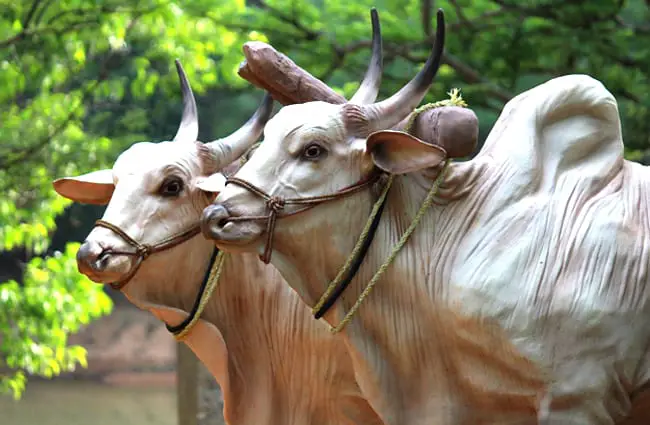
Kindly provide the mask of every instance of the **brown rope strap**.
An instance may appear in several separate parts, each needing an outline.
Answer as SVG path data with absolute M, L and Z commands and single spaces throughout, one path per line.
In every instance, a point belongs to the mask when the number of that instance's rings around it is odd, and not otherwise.
M 130 256 L 137 256 L 136 262 L 127 275 L 119 281 L 110 284 L 116 291 L 121 289 L 131 280 L 138 270 L 142 262 L 151 254 L 170 249 L 192 238 L 200 233 L 200 225 L 196 225 L 183 232 L 170 236 L 152 245 L 139 243 L 116 225 L 104 220 L 97 220 L 95 225 L 106 228 L 114 232 L 135 248 L 135 251 L 106 250 L 107 253 Z M 206 271 L 193 306 L 187 318 L 179 324 L 174 326 L 166 324 L 167 330 L 173 334 L 177 340 L 182 340 L 188 334 L 198 321 L 213 292 L 218 284 L 223 264 L 224 256 L 215 246 Z
M 170 249 L 192 238 L 200 233 L 200 225 L 196 225 L 185 231 L 168 237 L 154 244 L 143 244 L 138 242 L 117 226 L 104 220 L 100 219 L 95 222 L 95 226 L 104 227 L 114 232 L 130 245 L 135 248 L 135 251 L 123 251 L 108 248 L 104 253 L 138 257 L 136 263 L 125 277 L 120 280 L 110 284 L 113 289 L 120 290 L 131 280 L 139 268 L 142 262 L 151 254 Z
M 278 218 L 290 216 L 303 212 L 319 204 L 329 201 L 335 200 L 357 192 L 376 182 L 379 178 L 381 174 L 377 172 L 371 174 L 369 178 L 332 194 L 300 198 L 283 198 L 267 194 L 265 191 L 246 181 L 236 177 L 227 178 L 226 184 L 232 183 L 244 188 L 261 198 L 265 200 L 266 207 L 269 211 L 268 215 L 231 217 L 225 220 L 229 222 L 246 221 L 258 221 L 267 220 L 266 235 L 266 240 L 264 252 L 260 258 L 266 265 L 270 262 L 273 246 L 273 236 L 276 222 Z M 288 213 L 281 214 L 286 205 L 305 205 L 305 207 Z

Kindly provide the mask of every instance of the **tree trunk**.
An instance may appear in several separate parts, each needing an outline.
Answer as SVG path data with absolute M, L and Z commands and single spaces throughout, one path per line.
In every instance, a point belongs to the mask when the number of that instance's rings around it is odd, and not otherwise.
M 199 362 L 192 351 L 183 343 L 177 343 L 177 401 L 178 425 L 198 425 L 198 370 Z

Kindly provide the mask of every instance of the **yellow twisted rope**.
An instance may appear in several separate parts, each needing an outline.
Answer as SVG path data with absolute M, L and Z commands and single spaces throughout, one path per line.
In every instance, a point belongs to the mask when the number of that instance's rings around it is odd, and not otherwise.
M 368 236 L 372 223 L 379 210 L 381 205 L 386 197 L 393 181 L 393 175 L 391 175 L 386 183 L 380 196 L 374 205 L 370 215 L 352 252 L 348 257 L 345 263 L 336 276 L 329 284 L 326 290 L 317 303 L 312 309 L 312 314 L 315 314 L 323 305 L 327 299 L 339 284 L 344 274 L 348 271 L 353 260 L 357 255 Z
M 351 309 L 337 326 L 329 328 L 331 333 L 337 333 L 342 330 L 353 317 L 363 301 L 369 294 L 398 253 L 400 249 L 404 246 L 408 239 L 419 223 L 420 220 L 432 203 L 440 185 L 448 166 L 447 160 L 444 165 L 443 169 L 436 179 L 427 196 L 412 222 L 393 249 L 389 256 L 377 271 L 369 283 Z
M 374 275 L 353 306 L 338 325 L 329 327 L 330 332 L 334 334 L 340 332 L 352 319 L 363 302 L 397 255 L 419 223 L 427 209 L 431 206 L 448 167 L 450 161 L 445 161 L 443 168 L 429 191 L 424 201 L 413 220 L 387 258 Z M 376 202 L 363 230 L 351 254 L 344 265 L 339 271 L 336 277 L 330 283 L 318 302 L 312 309 L 313 314 L 321 308 L 325 301 L 337 286 L 344 273 L 349 267 L 368 235 L 369 228 L 392 184 L 394 175 L 390 176 L 381 195 Z M 467 105 L 460 94 L 458 89 L 453 89 L 448 93 L 451 98 L 424 105 L 414 110 L 405 127 L 405 132 L 410 132 L 417 116 L 430 109 L 445 106 L 455 106 L 466 107 Z
M 184 329 L 173 337 L 178 341 L 182 341 L 189 333 L 198 322 L 212 294 L 217 287 L 220 280 L 220 276 L 223 268 L 223 265 L 226 255 L 223 251 L 219 251 L 210 272 L 207 285 L 203 293 L 196 313 L 192 319 Z
M 422 106 L 415 109 L 412 113 L 405 127 L 404 132 L 410 133 L 411 130 L 416 118 L 422 113 L 428 110 L 433 109 L 439 107 L 448 106 L 452 106 L 467 107 L 467 103 L 463 99 L 459 89 L 453 88 L 448 94 L 451 98 L 439 101 L 432 103 L 426 104 Z

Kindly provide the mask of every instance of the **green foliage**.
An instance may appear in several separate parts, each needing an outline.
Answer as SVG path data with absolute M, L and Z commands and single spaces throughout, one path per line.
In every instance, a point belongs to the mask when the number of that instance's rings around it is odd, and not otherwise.
M 62 213 L 71 203 L 54 194 L 51 180 L 111 166 L 117 155 L 135 141 L 169 139 L 175 132 L 180 112 L 180 95 L 173 60 L 180 58 L 196 93 L 201 115 L 201 134 L 206 139 L 221 136 L 240 125 L 254 108 L 262 94 L 236 75 L 244 41 L 265 40 L 348 98 L 358 87 L 370 55 L 369 7 L 376 6 L 380 14 L 385 52 L 385 67 L 381 98 L 393 93 L 417 72 L 430 50 L 436 22 L 431 5 L 444 9 L 447 18 L 446 59 L 424 103 L 440 99 L 456 86 L 479 116 L 481 136 L 485 138 L 505 102 L 514 95 L 552 77 L 568 73 L 587 73 L 601 80 L 618 99 L 628 158 L 641 161 L 649 155 L 650 127 L 647 71 L 650 67 L 649 3 L 639 0 L 582 0 L 569 2 L 542 0 L 251 0 L 190 0 L 178 3 L 167 0 L 35 0 L 17 1 L 0 0 L 0 123 L 0 251 L 12 251 L 30 258 L 24 275 L 0 284 L 0 357 L 12 371 L 11 379 L 0 377 L 0 387 L 19 394 L 27 374 L 55 375 L 81 359 L 79 349 L 66 348 L 66 336 L 81 324 L 107 313 L 110 308 L 99 286 L 91 285 L 75 269 L 73 243 L 64 248 L 65 255 L 52 255 L 51 241 Z M 86 234 L 93 218 L 80 214 L 73 219 L 82 223 L 77 233 Z
M 650 41 L 650 9 L 645 1 L 583 0 L 571 2 L 540 0 L 429 0 L 371 1 L 264 0 L 221 21 L 233 29 L 254 28 L 264 33 L 275 47 L 349 98 L 357 88 L 369 56 L 368 40 L 370 36 L 368 10 L 373 5 L 379 10 L 384 39 L 385 69 L 381 95 L 386 96 L 398 90 L 419 68 L 429 52 L 435 30 L 435 16 L 432 6 L 445 10 L 447 26 L 446 59 L 425 102 L 436 101 L 453 87 L 461 87 L 464 95 L 478 112 L 482 130 L 489 130 L 505 102 L 518 93 L 553 77 L 569 73 L 587 73 L 602 81 L 619 101 L 626 145 L 630 151 L 646 151 L 650 142 L 649 101 L 647 95 L 650 52 L 646 47 Z
M 2 331 L 1 352 L 6 354 L 0 366 L 5 366 L 13 371 L 11 375 L 2 377 L 0 384 L 0 391 L 10 391 L 18 399 L 25 385 L 25 373 L 51 377 L 65 371 L 73 371 L 77 364 L 86 365 L 86 350 L 80 346 L 67 346 L 67 338 L 69 333 L 78 331 L 81 325 L 110 312 L 113 303 L 100 286 L 79 275 L 74 260 L 79 243 L 69 243 L 64 253 L 58 253 L 46 259 L 35 257 L 28 263 L 22 287 L 15 281 L 7 282 L 0 286 L 0 327 Z
M 205 16 L 209 10 L 212 16 L 240 13 L 244 6 L 242 1 L 232 1 L 217 5 L 204 1 L 187 2 L 182 8 L 166 0 L 98 1 L 65 0 L 54 2 L 35 0 L 23 2 L 3 2 L 3 14 L 0 18 L 0 157 L 0 251 L 26 252 L 31 259 L 22 278 L 24 286 L 12 280 L 0 284 L 0 342 L 0 368 L 12 370 L 9 376 L 0 376 L 0 388 L 20 394 L 28 373 L 48 377 L 73 368 L 76 362 L 83 361 L 84 351 L 79 347 L 66 347 L 66 336 L 83 324 L 110 311 L 110 305 L 100 286 L 91 284 L 75 270 L 75 244 L 68 244 L 65 255 L 47 256 L 51 237 L 56 227 L 56 219 L 70 203 L 52 191 L 51 182 L 54 178 L 82 173 L 111 165 L 118 153 L 134 142 L 150 139 L 151 128 L 160 128 L 157 121 L 175 121 L 164 116 L 176 112 L 179 94 L 173 59 L 181 58 L 197 95 L 218 83 L 241 87 L 245 85 L 235 74 L 241 54 L 236 46 L 261 35 L 233 31 Z M 168 138 L 174 133 L 171 125 L 159 137 Z

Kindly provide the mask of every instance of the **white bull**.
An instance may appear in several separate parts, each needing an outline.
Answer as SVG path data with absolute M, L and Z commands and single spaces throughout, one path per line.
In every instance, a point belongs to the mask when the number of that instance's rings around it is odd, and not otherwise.
M 176 326 L 190 317 L 198 296 L 203 292 L 201 278 L 210 266 L 214 244 L 199 236 L 198 225 L 201 213 L 213 197 L 197 187 L 201 179 L 227 166 L 240 157 L 259 136 L 272 111 L 272 99 L 267 96 L 254 116 L 244 127 L 226 138 L 205 144 L 196 141 L 198 130 L 197 112 L 193 94 L 181 67 L 177 62 L 185 106 L 182 122 L 173 142 L 137 143 L 119 156 L 113 168 L 55 181 L 55 189 L 63 196 L 79 202 L 108 205 L 99 227 L 94 228 L 80 248 L 77 257 L 79 270 L 96 282 L 113 283 L 135 304 L 150 311 L 170 326 Z M 196 326 L 189 325 L 184 340 L 217 380 L 223 393 L 225 419 L 228 424 L 259 425 L 382 424 L 377 415 L 362 396 L 355 379 L 351 361 L 343 342 L 332 336 L 323 325 L 310 319 L 308 310 L 273 267 L 264 265 L 252 254 L 226 256 L 218 287 Z M 361 103 L 373 102 L 377 95 L 382 64 L 379 26 L 376 14 L 373 18 L 373 59 L 361 87 L 354 98 Z
M 203 188 L 221 192 L 214 204 L 203 211 L 202 230 L 224 250 L 272 253 L 270 259 L 306 303 L 313 307 L 353 250 L 386 178 L 364 190 L 364 184 L 378 169 L 395 175 L 374 240 L 358 272 L 341 298 L 323 318 L 335 327 L 348 313 L 416 215 L 435 180 L 442 179 L 433 204 L 342 333 L 352 358 L 361 390 L 387 425 L 527 424 L 598 425 L 620 423 L 629 412 L 632 399 L 650 380 L 650 314 L 648 277 L 650 262 L 650 174 L 647 168 L 625 160 L 616 100 L 601 83 L 585 75 L 562 76 L 525 92 L 508 103 L 480 153 L 472 161 L 450 164 L 444 174 L 445 151 L 401 132 L 383 131 L 401 120 L 419 102 L 433 77 L 431 57 L 417 78 L 391 98 L 372 105 L 334 105 L 318 102 L 284 107 L 266 126 L 264 142 L 224 189 L 217 178 L 205 181 Z M 354 185 L 362 189 L 342 197 L 343 189 Z M 336 193 L 335 199 L 321 197 Z

